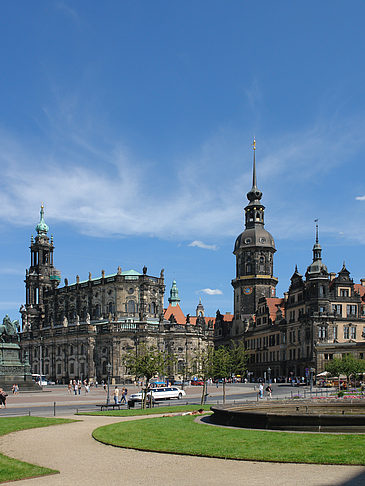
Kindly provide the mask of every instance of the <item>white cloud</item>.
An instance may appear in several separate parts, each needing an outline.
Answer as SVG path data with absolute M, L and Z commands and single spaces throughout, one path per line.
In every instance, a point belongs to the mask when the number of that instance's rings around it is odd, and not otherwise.
M 354 199 L 361 201 L 365 200 L 365 195 L 361 196 L 358 196 Z
M 222 295 L 223 293 L 220 289 L 216 289 L 204 288 L 206 289 L 202 289 L 198 292 L 203 292 L 204 294 L 211 295 Z
M 81 122 L 72 111 L 77 109 L 77 102 L 71 102 L 60 108 L 58 117 L 53 118 L 47 109 L 47 127 L 45 139 L 50 146 L 21 141 L 7 133 L 0 132 L 2 179 L 0 186 L 0 221 L 23 226 L 36 225 L 40 203 L 44 200 L 50 232 L 57 232 L 56 223 L 64 223 L 73 227 L 75 231 L 94 236 L 133 236 L 138 235 L 185 240 L 191 238 L 190 246 L 216 251 L 217 246 L 204 243 L 204 238 L 234 238 L 243 229 L 242 212 L 246 203 L 245 194 L 251 185 L 251 134 L 244 136 L 228 130 L 221 130 L 204 143 L 198 151 L 189 157 L 172 161 L 171 166 L 177 168 L 175 173 L 169 172 L 165 180 L 164 169 L 158 162 L 140 160 L 120 141 L 111 140 L 107 130 Z M 338 165 L 348 163 L 349 158 L 364 147 L 365 142 L 362 136 L 365 122 L 354 121 L 343 125 L 319 123 L 313 128 L 297 133 L 286 133 L 258 143 L 257 157 L 258 185 L 264 191 L 263 203 L 269 208 L 268 229 L 282 238 L 299 238 L 312 231 L 312 221 L 318 214 L 317 209 L 318 199 L 309 196 L 309 191 L 319 185 Z M 336 227 L 335 221 L 339 214 L 338 209 L 333 209 L 333 214 L 328 213 L 328 228 Z M 351 134 L 352 142 L 349 149 L 348 141 Z M 82 131 L 87 124 L 89 132 Z M 326 205 L 330 212 L 331 203 Z
M 217 245 L 210 245 L 198 240 L 195 240 L 188 245 L 188 246 L 193 247 L 197 247 L 202 249 L 213 250 L 213 251 L 218 249 Z

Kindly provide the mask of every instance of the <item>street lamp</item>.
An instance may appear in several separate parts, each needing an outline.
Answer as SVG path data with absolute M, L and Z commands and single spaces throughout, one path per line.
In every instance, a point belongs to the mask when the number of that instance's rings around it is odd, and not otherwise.
M 109 362 L 107 365 L 107 403 L 106 401 L 108 407 L 109 404 L 110 398 L 110 376 L 112 368 L 112 366 Z
M 271 369 L 269 366 L 267 370 L 268 378 L 268 384 L 271 384 Z
M 315 373 L 315 369 L 314 368 L 310 368 L 310 391 L 312 394 L 313 386 L 313 374 Z

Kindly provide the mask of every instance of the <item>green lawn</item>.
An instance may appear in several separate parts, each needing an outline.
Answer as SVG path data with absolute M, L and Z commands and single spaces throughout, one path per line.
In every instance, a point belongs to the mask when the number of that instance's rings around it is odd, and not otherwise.
M 168 406 L 164 406 L 145 409 L 130 409 L 105 411 L 101 412 L 100 411 L 92 412 L 79 412 L 78 415 L 87 415 L 118 416 L 136 416 L 141 415 L 162 414 L 180 412 L 197 410 L 202 408 L 207 411 L 211 411 L 210 410 L 211 405 L 203 405 L 203 406 L 194 404 L 196 405 L 186 405 Z
M 95 439 L 106 444 L 135 449 L 231 459 L 236 459 L 262 461 L 329 464 L 356 464 L 365 465 L 365 435 L 348 435 L 296 433 L 258 431 L 217 427 L 194 422 L 195 416 L 174 416 L 117 423 L 97 428 L 92 434 Z
M 2 454 L 0 454 L 0 482 L 16 480 L 45 475 L 59 473 L 57 471 L 13 459 Z M 73 422 L 73 420 L 65 419 L 33 417 L 2 417 L 0 420 L 0 435 L 4 435 L 16 431 L 58 424 Z

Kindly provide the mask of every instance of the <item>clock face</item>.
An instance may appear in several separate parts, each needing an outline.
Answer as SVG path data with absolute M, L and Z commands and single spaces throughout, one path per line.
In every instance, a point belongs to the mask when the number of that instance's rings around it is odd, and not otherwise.
M 250 295 L 252 292 L 252 287 L 245 287 L 243 291 L 244 294 L 246 295 Z

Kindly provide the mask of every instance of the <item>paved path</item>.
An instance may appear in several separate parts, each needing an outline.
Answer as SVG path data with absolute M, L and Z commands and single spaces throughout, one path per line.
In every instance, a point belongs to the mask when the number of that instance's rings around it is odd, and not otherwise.
M 223 486 L 227 484 L 244 485 L 294 486 L 299 485 L 311 486 L 316 485 L 326 486 L 339 485 L 363 486 L 365 482 L 365 468 L 353 466 L 328 466 L 248 462 L 193 457 L 143 452 L 106 446 L 95 441 L 91 436 L 92 430 L 99 426 L 120 421 L 131 420 L 137 418 L 89 417 L 84 416 L 80 422 L 17 432 L 0 438 L 0 451 L 15 458 L 59 470 L 59 475 L 20 481 L 18 485 L 87 486 L 131 485 L 166 486 L 175 485 L 190 486 L 215 485 Z

